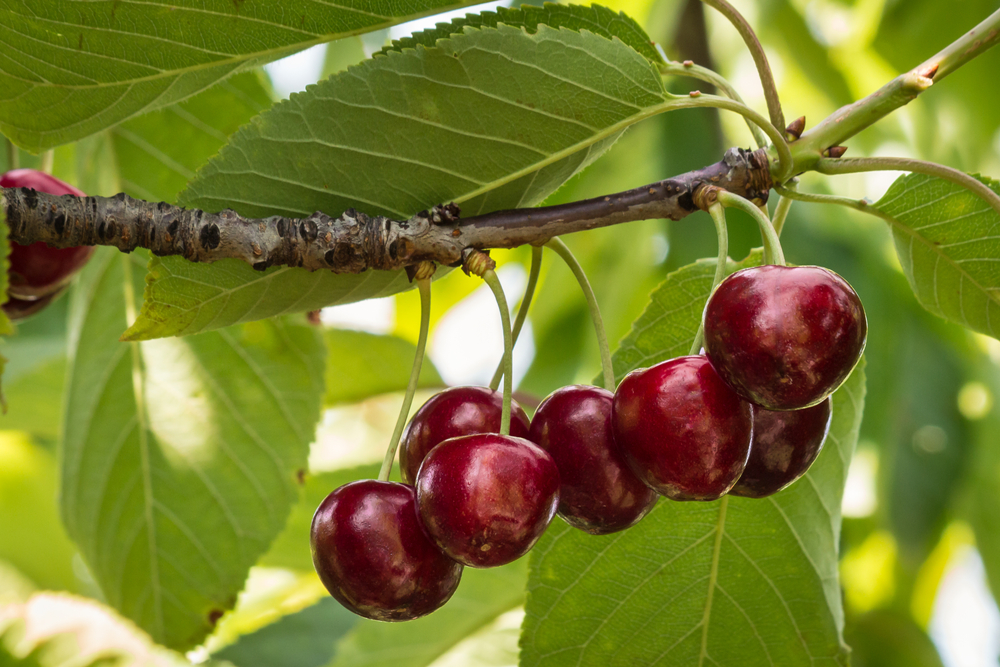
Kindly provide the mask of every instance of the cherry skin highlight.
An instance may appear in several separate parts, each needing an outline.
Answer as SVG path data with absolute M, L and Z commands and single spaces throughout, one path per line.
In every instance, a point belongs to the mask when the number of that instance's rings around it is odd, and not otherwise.
M 26 246 L 11 242 L 8 294 L 12 297 L 24 301 L 38 300 L 60 291 L 72 278 L 75 273 L 87 262 L 93 251 L 93 247 L 85 246 L 69 248 L 53 248 L 41 241 Z M 0 174 L 0 187 L 21 187 L 57 195 L 68 195 L 85 196 L 82 191 L 46 173 L 29 169 L 19 169 Z
M 415 413 L 403 434 L 399 450 L 400 467 L 403 480 L 410 484 L 414 484 L 421 463 L 431 449 L 444 440 L 460 436 L 482 433 L 499 433 L 502 409 L 502 393 L 485 387 L 464 386 L 448 388 L 432 397 Z M 527 439 L 530 426 L 529 420 L 523 409 L 512 398 L 510 435 Z
M 824 268 L 812 266 L 789 267 L 768 265 L 740 270 L 725 279 L 709 299 L 704 312 L 705 352 L 720 375 L 744 399 L 769 410 L 797 410 L 817 404 L 835 391 L 848 377 L 860 358 L 866 342 L 867 324 L 863 307 L 857 294 L 840 276 Z
M 555 513 L 559 498 L 559 473 L 555 462 L 549 454 L 533 443 L 523 438 L 486 433 L 458 437 L 444 441 L 430 451 L 420 468 L 417 478 L 417 504 L 421 519 L 437 545 L 455 560 L 471 567 L 491 567 L 506 564 L 524 555 L 542 535 Z
M 529 439 L 548 452 L 556 462 L 561 482 L 558 514 L 569 524 L 588 533 L 597 535 L 613 533 L 634 525 L 652 509 L 658 498 L 657 493 L 645 485 L 631 470 L 615 442 L 611 422 L 613 394 L 605 389 L 592 386 L 574 385 L 558 389 L 542 401 L 532 419 Z
M 312 521 L 311 542 L 313 561 L 321 580 L 333 597 L 351 611 L 366 618 L 383 621 L 403 621 L 421 617 L 439 608 L 452 596 L 460 581 L 462 566 L 449 558 L 435 546 L 421 524 L 417 512 L 414 488 L 404 484 L 371 480 L 362 480 L 342 486 L 332 492 L 319 506 Z
M 741 399 L 723 382 L 706 357 L 698 355 L 675 358 L 628 374 L 618 387 L 613 401 L 612 423 L 616 441 L 630 467 L 649 487 L 673 500 L 714 500 L 728 492 L 742 474 L 749 454 L 752 432 L 751 405 Z
M 785 488 L 804 474 L 817 458 L 827 436 L 831 420 L 832 399 L 828 398 L 815 406 L 795 411 L 769 411 L 753 405 L 754 430 L 749 459 L 743 474 L 729 493 L 735 495 L 762 499 Z

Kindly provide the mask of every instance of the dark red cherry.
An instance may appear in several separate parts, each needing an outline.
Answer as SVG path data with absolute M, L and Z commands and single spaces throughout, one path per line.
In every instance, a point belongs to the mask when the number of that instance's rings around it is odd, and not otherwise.
M 93 247 L 53 248 L 42 242 L 26 245 L 11 242 L 8 295 L 21 300 L 37 300 L 57 292 L 69 282 L 77 271 L 86 263 L 93 251 Z M 51 194 L 85 196 L 82 191 L 46 173 L 29 169 L 19 169 L 0 174 L 0 187 L 24 187 Z
M 595 535 L 612 533 L 634 525 L 653 508 L 659 496 L 632 472 L 614 441 L 611 419 L 613 394 L 601 387 L 574 385 L 557 389 L 540 404 L 532 419 L 529 439 L 547 451 L 556 462 L 561 482 L 558 512 L 570 525 Z
M 421 463 L 429 451 L 439 443 L 450 438 L 480 433 L 499 433 L 502 409 L 502 393 L 485 387 L 463 386 L 448 388 L 429 399 L 414 415 L 403 434 L 399 451 L 401 474 L 404 481 L 413 485 Z M 510 435 L 527 439 L 530 426 L 529 420 L 523 409 L 512 398 Z
M 633 471 L 648 485 L 661 494 L 675 500 L 714 500 L 725 494 L 742 474 L 749 453 L 752 431 L 751 405 L 741 399 L 723 382 L 706 357 L 698 355 L 675 358 L 628 374 L 619 386 L 614 396 L 612 422 L 616 441 Z
M 416 484 L 418 508 L 422 521 L 438 546 L 455 560 L 472 567 L 490 567 L 506 564 L 524 555 L 542 535 L 555 513 L 559 498 L 559 474 L 555 462 L 547 452 L 526 439 L 489 433 L 464 436 L 444 441 L 430 451 L 420 469 Z
M 812 266 L 789 267 L 769 265 L 741 270 L 726 278 L 711 296 L 704 312 L 705 352 L 721 376 L 744 399 L 770 410 L 795 410 L 817 404 L 838 388 L 848 377 L 860 358 L 865 346 L 867 326 L 864 310 L 858 295 L 840 276 L 824 268 Z
M 832 398 L 828 398 L 815 406 L 795 411 L 769 411 L 753 405 L 754 430 L 749 459 L 743 474 L 729 493 L 735 495 L 762 499 L 785 488 L 804 474 L 819 455 L 830 426 Z
M 446 556 L 434 545 L 421 524 L 417 512 L 414 488 L 404 484 L 371 480 L 362 480 L 342 486 L 330 493 L 317 509 L 312 521 L 311 544 L 315 569 L 331 595 L 351 611 L 370 619 L 385 621 L 400 621 L 418 618 L 438 609 L 452 596 L 460 581 L 462 566 Z
M 62 290 L 35 300 L 28 301 L 9 296 L 7 301 L 3 304 L 2 308 L 5 314 L 13 321 L 23 320 L 45 308 L 50 303 L 60 294 Z

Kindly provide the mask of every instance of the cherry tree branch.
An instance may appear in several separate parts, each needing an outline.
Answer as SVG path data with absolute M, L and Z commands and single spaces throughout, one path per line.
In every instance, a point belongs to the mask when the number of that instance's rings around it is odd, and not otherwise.
M 467 249 L 511 248 L 523 245 L 542 245 L 559 235 L 637 220 L 661 218 L 679 220 L 697 209 L 693 194 L 704 184 L 725 188 L 746 198 L 765 202 L 771 187 L 770 164 L 764 149 L 753 152 L 733 148 L 716 164 L 632 190 L 558 206 L 508 210 L 462 219 L 455 204 L 437 206 L 403 221 L 368 215 L 351 209 L 336 217 L 319 212 L 302 219 L 277 216 L 260 219 L 245 218 L 228 209 L 215 213 L 134 199 L 122 193 L 113 197 L 54 196 L 25 188 L 0 188 L 0 206 L 6 214 L 12 240 L 23 245 L 43 241 L 52 246 L 107 245 L 128 253 L 141 246 L 160 256 L 177 255 L 194 262 L 212 262 L 227 258 L 241 259 L 259 270 L 279 265 L 357 274 L 370 268 L 387 270 L 407 268 L 425 260 L 457 266 Z

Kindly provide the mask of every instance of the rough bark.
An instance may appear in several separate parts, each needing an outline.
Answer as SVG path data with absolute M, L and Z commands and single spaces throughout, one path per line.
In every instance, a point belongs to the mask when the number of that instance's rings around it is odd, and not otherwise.
M 277 216 L 250 220 L 229 209 L 214 213 L 137 200 L 122 193 L 111 198 L 55 196 L 24 188 L 0 189 L 0 205 L 5 210 L 12 240 L 22 244 L 44 241 L 52 246 L 109 245 L 128 253 L 140 246 L 158 255 L 177 255 L 194 262 L 212 262 L 226 258 L 240 258 L 259 270 L 278 265 L 356 274 L 368 269 L 396 270 L 428 260 L 452 266 L 461 262 L 465 249 L 509 248 L 527 244 L 542 245 L 555 236 L 635 220 L 657 218 L 681 219 L 695 210 L 694 193 L 703 183 L 717 186 L 753 200 L 766 201 L 771 184 L 767 158 L 762 150 L 752 152 L 733 148 L 718 163 L 676 177 L 620 193 L 559 206 L 508 210 L 462 219 L 455 204 L 440 205 L 402 222 L 349 210 L 336 217 L 319 212 L 302 219 Z

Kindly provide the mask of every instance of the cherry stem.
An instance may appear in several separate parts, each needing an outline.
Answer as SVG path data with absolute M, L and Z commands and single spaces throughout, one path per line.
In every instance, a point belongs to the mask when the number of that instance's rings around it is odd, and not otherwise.
M 7 165 L 7 171 L 17 169 L 19 166 L 19 152 L 17 148 L 10 139 L 5 138 Z
M 54 167 L 54 149 L 49 149 L 41 154 L 39 170 L 47 174 L 51 175 Z
M 785 261 L 781 245 L 774 227 L 766 215 L 756 206 L 745 198 L 727 191 L 719 191 L 718 196 L 718 202 L 724 206 L 738 208 L 750 214 L 757 222 L 760 228 L 764 249 L 765 263 L 785 266 Z
M 512 328 L 512 347 L 516 345 L 535 291 L 539 277 L 542 257 L 542 248 L 538 246 L 532 246 L 531 262 L 527 284 Z M 500 381 L 504 374 L 503 360 L 501 360 L 489 384 L 490 389 L 496 391 Z
M 613 393 L 617 389 L 610 350 L 598 303 L 592 288 L 584 270 L 566 244 L 556 236 L 545 245 L 554 251 L 564 260 L 575 276 L 585 296 L 594 326 L 601 358 L 604 384 L 604 388 Z
M 724 206 L 717 202 L 708 207 L 708 211 L 715 223 L 718 240 L 718 255 L 716 268 L 710 293 L 711 295 L 724 278 L 726 273 L 726 266 L 728 259 L 728 232 Z M 704 336 L 704 328 L 702 319 L 696 333 L 689 356 L 697 355 L 702 347 Z
M 377 479 L 383 481 L 388 481 L 402 433 L 408 418 L 413 399 L 418 383 L 428 335 L 430 316 L 431 299 L 430 278 L 415 280 L 420 295 L 421 309 L 421 317 L 418 341 L 411 373 L 398 418 Z
M 772 224 L 776 234 L 779 238 L 784 224 L 791 207 L 793 200 L 790 198 L 782 196 L 777 203 L 772 219 Z M 786 186 L 790 191 L 796 189 L 797 179 L 791 179 Z
M 701 0 L 705 4 L 715 9 L 731 22 L 743 39 L 756 65 L 767 105 L 772 125 L 781 132 L 786 126 L 781 107 L 776 85 L 763 47 L 752 28 L 746 20 L 734 7 L 724 0 Z
M 505 436 L 510 434 L 512 381 L 512 354 L 513 344 L 509 308 L 500 282 L 493 269 L 488 269 L 483 273 L 482 278 L 493 292 L 499 307 L 504 339 L 504 352 L 502 361 L 504 373 L 504 382 L 500 434 Z
M 817 162 L 816 170 L 821 173 L 831 175 L 888 170 L 900 170 L 923 174 L 943 179 L 968 189 L 988 203 L 1000 215 L 1000 196 L 989 187 L 973 177 L 957 169 L 934 163 L 915 159 L 886 157 L 872 157 L 870 158 L 853 158 L 821 159 Z

